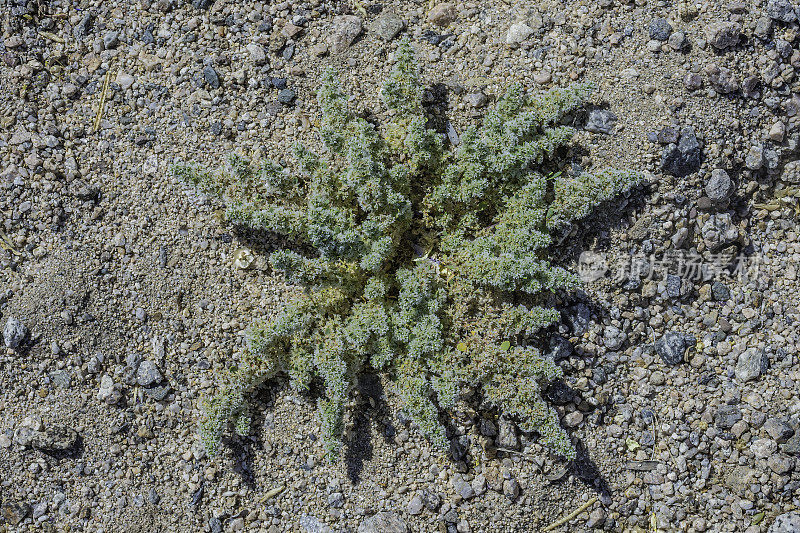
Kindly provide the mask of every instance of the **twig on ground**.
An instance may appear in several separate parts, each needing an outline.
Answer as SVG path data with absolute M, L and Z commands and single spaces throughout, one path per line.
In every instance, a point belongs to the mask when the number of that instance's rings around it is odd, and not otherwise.
M 562 518 L 551 524 L 542 530 L 543 533 L 549 531 L 551 531 L 560 526 L 568 522 L 592 505 L 597 501 L 597 497 L 593 497 L 581 506 Z
M 39 34 L 40 35 L 52 41 L 57 42 L 63 44 L 65 43 L 65 40 L 61 37 L 53 33 L 44 31 L 40 31 Z
M 99 131 L 101 121 L 105 105 L 106 97 L 110 81 L 111 73 L 110 67 L 106 74 L 102 90 L 101 92 L 99 105 L 97 114 L 94 125 L 93 132 Z
M 285 490 L 285 486 L 281 485 L 281 486 L 276 487 L 267 491 L 261 499 L 262 503 L 269 499 L 275 496 L 276 496 Z

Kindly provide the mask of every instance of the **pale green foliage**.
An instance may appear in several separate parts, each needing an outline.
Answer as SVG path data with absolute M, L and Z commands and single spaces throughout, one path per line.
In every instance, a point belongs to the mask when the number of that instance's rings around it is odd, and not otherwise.
M 326 150 L 320 155 L 296 146 L 297 169 L 292 173 L 268 162 L 253 162 L 232 155 L 227 169 L 213 174 L 182 166 L 177 173 L 225 201 L 229 221 L 289 235 L 313 253 L 305 255 L 291 248 L 273 252 L 270 263 L 306 292 L 271 321 L 253 328 L 248 356 L 226 379 L 222 390 L 206 403 L 201 430 L 208 450 L 213 454 L 228 422 L 233 422 L 238 433 L 247 433 L 250 416 L 246 397 L 261 383 L 279 373 L 288 374 L 292 388 L 305 392 L 315 380 L 325 391 L 318 404 L 323 437 L 330 457 L 338 456 L 348 397 L 358 373 L 370 367 L 392 377 L 405 409 L 433 443 L 445 448 L 447 440 L 439 418 L 451 408 L 466 385 L 480 389 L 487 404 L 518 419 L 522 429 L 538 432 L 546 444 L 570 459 L 575 453 L 554 412 L 541 398 L 541 388 L 561 376 L 560 368 L 539 353 L 530 342 L 540 330 L 558 320 L 558 311 L 539 306 L 548 292 L 577 287 L 576 276 L 548 262 L 550 231 L 585 215 L 594 207 L 640 181 L 638 173 L 607 171 L 570 178 L 544 172 L 543 165 L 551 163 L 556 151 L 570 142 L 574 130 L 557 122 L 581 105 L 591 87 L 579 85 L 531 97 L 514 85 L 479 127 L 466 130 L 456 150 L 444 149 L 441 135 L 426 127 L 418 69 L 409 43 L 400 44 L 395 68 L 380 94 L 392 117 L 382 132 L 349 112 L 346 97 L 332 72 L 325 73 L 318 95 L 322 116 L 319 134 Z

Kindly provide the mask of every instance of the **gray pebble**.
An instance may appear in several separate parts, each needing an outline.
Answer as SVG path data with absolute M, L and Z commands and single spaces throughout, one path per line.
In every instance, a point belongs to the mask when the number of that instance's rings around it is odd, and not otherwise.
M 490 420 L 483 417 L 480 421 L 480 433 L 485 436 L 493 437 L 497 435 L 497 428 L 495 424 Z
M 611 134 L 618 117 L 611 111 L 603 109 L 595 109 L 590 112 L 585 128 L 588 131 L 598 133 Z
M 87 12 L 83 17 L 77 25 L 73 28 L 73 34 L 77 40 L 80 40 L 87 36 L 91 32 L 93 23 L 94 17 L 93 13 Z
M 165 399 L 172 389 L 169 385 L 157 385 L 159 384 L 149 387 L 144 387 L 143 390 L 146 395 L 152 399 L 156 401 L 161 401 Z
M 480 496 L 486 492 L 487 486 L 487 480 L 483 474 L 478 474 L 472 479 L 471 485 L 476 495 Z
M 48 501 L 42 501 L 34 506 L 33 509 L 32 516 L 35 520 L 46 514 L 48 507 Z
M 712 86 L 719 94 L 729 94 L 739 90 L 739 83 L 733 71 L 725 67 L 720 67 L 716 65 L 710 65 L 706 68 L 706 72 L 708 75 Z
M 688 47 L 689 43 L 688 39 L 686 35 L 683 31 L 679 31 L 674 33 L 670 35 L 668 40 L 668 44 L 670 48 L 676 51 L 681 51 Z
M 706 27 L 706 37 L 708 42 L 715 48 L 719 50 L 723 50 L 736 46 L 740 40 L 741 29 L 739 24 L 732 22 L 717 22 Z
M 728 200 L 733 192 L 733 184 L 727 172 L 722 169 L 714 169 L 711 174 L 711 176 L 706 184 L 705 189 L 706 194 L 711 201 L 717 203 L 722 203 Z
M 572 329 L 574 335 L 579 336 L 583 335 L 589 329 L 591 322 L 591 312 L 588 306 L 583 303 L 578 303 L 572 308 L 570 310 L 567 320 Z
M 667 274 L 665 281 L 666 289 L 666 296 L 669 298 L 677 298 L 681 296 L 682 287 L 683 283 L 681 277 L 673 274 Z
M 794 435 L 788 439 L 786 443 L 782 447 L 783 452 L 787 454 L 794 455 L 800 455 L 800 431 L 795 431 Z
M 456 509 L 450 509 L 444 512 L 442 518 L 446 523 L 454 525 L 458 520 L 458 513 Z M 451 531 L 448 527 L 448 533 Z
M 74 449 L 78 442 L 79 436 L 75 430 L 66 426 L 54 425 L 45 428 L 41 431 L 35 431 L 30 441 L 30 445 L 37 449 L 48 452 L 64 452 Z
M 19 446 L 24 447 L 30 446 L 31 443 L 36 431 L 35 429 L 27 426 L 19 426 L 14 432 L 13 439 L 13 443 Z
M 666 332 L 655 344 L 655 350 L 665 364 L 672 366 L 683 363 L 684 359 L 684 353 L 687 348 L 684 335 L 674 332 Z
M 768 367 L 768 359 L 764 351 L 757 348 L 749 348 L 743 352 L 738 357 L 735 369 L 735 376 L 740 382 L 745 382 L 757 379 Z
M 344 506 L 344 495 L 340 492 L 335 492 L 328 495 L 327 499 L 327 503 L 329 507 L 334 508 L 340 508 Z
M 498 435 L 495 440 L 497 446 L 501 448 L 515 450 L 519 448 L 519 440 L 516 428 L 513 422 L 505 417 L 501 417 L 498 424 L 499 428 Z
M 404 28 L 405 24 L 404 20 L 395 13 L 391 11 L 388 11 L 381 14 L 370 27 L 370 30 L 374 33 L 381 39 L 388 42 L 395 38 Z
M 715 301 L 727 301 L 731 296 L 730 289 L 722 282 L 717 281 L 712 284 L 712 295 Z
M 336 53 L 341 53 L 348 49 L 352 43 L 362 31 L 362 22 L 359 17 L 352 15 L 340 15 L 333 18 L 328 37 L 328 46 L 331 52 Z
M 474 490 L 470 484 L 462 479 L 459 475 L 453 479 L 453 487 L 455 491 L 462 499 L 467 500 L 472 499 L 475 495 Z
M 219 518 L 215 517 L 212 517 L 209 521 L 209 530 L 213 533 L 222 533 L 223 529 L 222 528 L 222 524 Z
M 701 75 L 696 73 L 688 73 L 684 78 L 683 82 L 686 89 L 690 91 L 694 91 L 700 89 L 703 85 L 703 81 Z
M 627 338 L 627 334 L 619 328 L 609 325 L 604 330 L 603 339 L 603 343 L 606 348 L 613 351 L 617 350 L 623 345 Z
M 424 505 L 420 496 L 417 493 L 409 502 L 407 506 L 407 512 L 413 516 L 421 514 L 423 510 Z
M 671 174 L 678 177 L 684 177 L 698 170 L 700 167 L 702 155 L 702 149 L 699 142 L 696 137 L 693 129 L 687 127 L 681 131 L 678 143 L 668 145 L 663 152 L 661 164 L 662 169 Z
M 103 44 L 106 49 L 111 49 L 115 48 L 119 42 L 119 33 L 115 31 L 110 31 L 105 33 L 103 37 Z
M 210 66 L 206 66 L 203 70 L 203 77 L 208 87 L 212 89 L 216 89 L 220 87 L 220 79 L 218 74 L 214 68 Z
M 3 329 L 3 335 L 5 346 L 12 349 L 18 348 L 28 333 L 27 327 L 18 319 L 14 317 L 9 317 Z
M 434 512 L 440 508 L 441 502 L 441 497 L 437 493 L 424 489 L 419 494 L 424 506 L 430 511 Z
M 701 229 L 701 235 L 705 244 L 712 252 L 717 251 L 734 242 L 739 238 L 739 232 L 737 227 L 733 222 L 730 213 L 712 214 L 703 225 Z
M 153 362 L 149 360 L 144 360 L 139 365 L 136 376 L 136 380 L 139 385 L 143 387 L 148 387 L 151 385 L 161 382 L 163 378 L 161 373 Z
M 754 30 L 754 34 L 758 37 L 763 40 L 767 40 L 772 32 L 773 26 L 773 20 L 770 18 L 765 16 L 758 19 Z
M 593 529 L 601 526 L 604 524 L 606 517 L 605 512 L 602 507 L 597 507 L 599 508 L 593 510 L 589 515 L 589 519 L 586 523 L 586 527 L 589 529 Z
M 454 4 L 447 2 L 437 4 L 428 12 L 428 20 L 434 24 L 441 27 L 446 27 L 457 19 L 457 11 Z
M 680 133 L 678 129 L 670 126 L 667 126 L 658 131 L 656 138 L 659 144 L 665 145 L 673 143 L 677 143 L 680 137 Z
M 398 513 L 390 511 L 385 511 L 378 513 L 362 522 L 357 529 L 357 533 L 407 533 L 408 528 L 405 522 Z
M 109 405 L 115 405 L 122 399 L 121 386 L 120 384 L 116 384 L 111 376 L 107 375 L 102 375 L 100 387 L 97 394 L 97 398 Z
M 533 28 L 522 22 L 518 22 L 511 25 L 508 30 L 505 39 L 507 44 L 517 44 L 521 43 L 530 37 L 534 32 Z
M 780 162 L 780 155 L 777 150 L 769 149 L 765 149 L 763 152 L 763 158 L 764 163 L 769 170 L 776 170 Z
M 780 444 L 786 443 L 795 433 L 791 426 L 782 420 L 775 418 L 770 418 L 765 423 L 763 427 L 765 431 L 769 434 L 771 438 Z
M 299 523 L 303 531 L 307 533 L 332 533 L 332 529 L 317 518 L 309 515 L 305 515 L 300 518 Z
M 664 18 L 656 18 L 650 22 L 648 27 L 650 39 L 663 42 L 668 40 L 672 32 L 672 25 Z
M 503 481 L 503 494 L 508 498 L 512 500 L 516 500 L 519 496 L 520 492 L 520 486 L 517 480 L 512 478 Z
M 68 389 L 71 385 L 71 375 L 69 371 L 65 370 L 58 370 L 50 373 L 49 377 L 54 386 L 58 388 L 64 389 Z
M 257 43 L 249 43 L 246 48 L 254 64 L 259 66 L 265 64 L 267 59 L 266 53 L 263 46 Z
M 470 93 L 465 96 L 467 103 L 474 108 L 479 108 L 485 106 L 488 101 L 488 99 L 483 92 L 477 92 L 473 93 Z
M 790 23 L 797 19 L 797 15 L 794 6 L 790 0 L 769 0 L 766 8 L 766 12 L 771 19 L 786 23 Z
M 284 105 L 289 105 L 295 100 L 296 96 L 296 92 L 291 88 L 287 88 L 279 91 L 277 98 L 280 103 Z
M 775 474 L 782 475 L 790 473 L 794 468 L 795 463 L 794 459 L 778 453 L 773 452 L 772 454 L 767 457 L 767 465 Z
M 742 414 L 739 408 L 734 405 L 724 404 L 715 413 L 714 418 L 716 426 L 721 429 L 728 429 L 732 428 L 734 424 L 742 419 Z

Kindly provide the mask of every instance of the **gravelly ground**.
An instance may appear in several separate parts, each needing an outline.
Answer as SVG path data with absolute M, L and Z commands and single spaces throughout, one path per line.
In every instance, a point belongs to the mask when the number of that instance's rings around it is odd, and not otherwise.
M 797 16 L 790 1 L 706 2 L 698 10 L 684 1 L 510 2 L 247 2 L 4 0 L 0 72 L 0 307 L 3 325 L 15 317 L 29 332 L 20 345 L 0 353 L 0 531 L 53 530 L 119 531 L 538 531 L 595 497 L 595 502 L 557 531 L 799 531 L 800 433 L 799 302 L 797 71 L 800 61 Z M 390 55 L 401 35 L 408 35 L 421 58 L 429 111 L 463 131 L 512 80 L 541 89 L 589 78 L 599 87 L 580 123 L 614 112 L 609 133 L 580 131 L 573 156 L 576 164 L 641 169 L 651 174 L 650 184 L 575 229 L 562 248 L 564 262 L 577 269 L 577 259 L 609 266 L 606 274 L 566 301 L 561 335 L 574 346 L 556 350 L 568 378 L 551 396 L 583 454 L 575 464 L 565 464 L 504 419 L 491 420 L 487 413 L 462 413 L 456 424 L 468 445 L 466 456 L 440 457 L 398 412 L 390 385 L 377 376 L 362 382 L 345 463 L 325 464 L 312 402 L 279 383 L 263 392 L 256 434 L 228 445 L 222 458 L 206 459 L 196 440 L 197 398 L 214 387 L 212 373 L 242 352 L 247 324 L 277 310 L 293 292 L 264 263 L 275 236 L 242 234 L 218 223 L 216 205 L 170 177 L 169 165 L 186 159 L 216 165 L 227 152 L 260 150 L 279 161 L 295 139 L 314 145 L 315 84 L 323 67 L 336 66 L 360 113 L 382 119 L 377 87 L 391 67 Z M 135 383 L 141 360 L 154 363 L 163 382 L 146 390 Z M 738 260 L 748 269 L 697 276 L 687 265 L 723 265 Z M 255 268 L 240 271 L 231 259 L 244 246 L 256 254 Z M 117 386 L 113 406 L 98 398 L 103 375 Z M 623 272 L 633 256 L 646 261 L 642 277 Z M 109 86 L 97 132 L 94 125 L 108 72 Z M 30 437 L 38 430 L 45 442 L 32 450 Z M 664 152 L 679 162 L 663 168 Z

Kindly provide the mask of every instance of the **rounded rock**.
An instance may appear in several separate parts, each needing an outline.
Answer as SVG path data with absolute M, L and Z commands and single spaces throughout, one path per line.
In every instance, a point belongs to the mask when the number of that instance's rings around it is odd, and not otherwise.
M 650 22 L 648 27 L 650 39 L 663 42 L 668 40 L 671 34 L 673 29 L 670 23 L 664 18 L 656 18 Z
M 353 42 L 363 30 L 362 21 L 359 17 L 351 15 L 341 15 L 334 17 L 328 38 L 328 47 L 331 52 L 336 53 L 341 53 L 348 49 Z
M 3 331 L 3 336 L 6 347 L 14 349 L 18 348 L 28 334 L 28 329 L 20 320 L 14 317 L 9 317 L 5 325 Z
M 702 149 L 693 129 L 687 127 L 681 130 L 679 140 L 677 144 L 671 144 L 666 147 L 662 155 L 661 167 L 665 171 L 677 177 L 684 177 L 698 170 L 700 167 L 702 159 Z
M 389 511 L 385 511 L 378 513 L 362 522 L 357 529 L 357 533 L 406 533 L 408 530 L 406 523 L 398 513 Z
M 710 178 L 706 184 L 705 191 L 709 199 L 716 203 L 721 203 L 727 200 L 731 195 L 733 191 L 733 184 L 727 172 L 722 169 L 714 169 L 711 174 Z
M 749 348 L 743 352 L 738 357 L 735 369 L 735 375 L 738 380 L 742 382 L 752 381 L 758 378 L 768 368 L 768 359 L 765 353 L 761 350 L 757 348 Z
M 780 22 L 789 23 L 796 20 L 797 16 L 795 8 L 790 0 L 770 0 L 767 4 L 766 11 L 769 17 Z
M 741 34 L 741 28 L 739 24 L 732 22 L 717 22 L 706 27 L 706 36 L 707 40 L 712 46 L 718 50 L 723 50 L 734 47 L 738 44 Z
M 665 364 L 672 366 L 680 364 L 684 362 L 684 353 L 687 348 L 684 336 L 678 333 L 672 332 L 668 332 L 655 343 L 655 350 Z
M 585 128 L 588 131 L 595 133 L 611 134 L 616 123 L 617 119 L 616 114 L 609 110 L 601 109 L 595 109 L 590 112 Z
M 277 98 L 280 103 L 284 105 L 289 105 L 295 100 L 296 96 L 296 92 L 291 88 L 282 89 L 278 94 Z
M 456 20 L 457 14 L 455 6 L 451 3 L 443 3 L 437 5 L 431 9 L 428 15 L 428 20 L 434 24 L 441 27 L 445 27 L 447 26 Z
M 524 23 L 520 22 L 511 25 L 508 30 L 506 37 L 506 44 L 518 44 L 526 40 L 532 35 L 534 31 L 531 27 Z
M 146 387 L 160 382 L 164 379 L 161 373 L 153 362 L 148 360 L 143 360 L 139 366 L 136 375 L 136 379 L 139 386 Z

